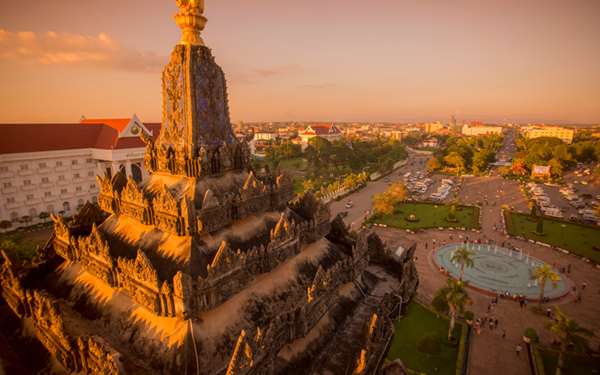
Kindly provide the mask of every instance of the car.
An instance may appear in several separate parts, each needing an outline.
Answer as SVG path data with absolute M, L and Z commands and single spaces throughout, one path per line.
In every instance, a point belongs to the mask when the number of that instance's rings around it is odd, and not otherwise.
M 345 206 L 346 208 L 350 208 L 353 207 L 353 203 L 352 201 L 348 201 Z
M 577 180 L 576 180 L 572 183 L 577 184 L 580 182 Z
M 586 199 L 591 199 L 594 197 L 590 194 L 584 193 L 586 194 L 583 194 L 580 196 Z
M 385 182 L 389 182 L 389 178 L 385 178 L 384 181 Z
M 589 183 L 587 181 L 583 180 L 581 182 L 582 185 L 586 185 Z
M 348 212 L 347 211 L 343 211 L 339 213 L 340 217 L 342 217 L 342 218 L 347 216 L 348 214 Z

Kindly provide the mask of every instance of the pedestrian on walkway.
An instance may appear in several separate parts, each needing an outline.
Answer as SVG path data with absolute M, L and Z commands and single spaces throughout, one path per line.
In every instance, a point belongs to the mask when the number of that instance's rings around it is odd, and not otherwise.
M 506 335 L 505 329 L 504 331 L 503 329 L 502 342 L 504 342 Z
M 521 345 L 519 343 L 516 348 L 517 354 L 518 357 L 520 353 L 520 352 L 522 349 Z
M 497 328 L 499 321 L 496 317 L 494 324 L 495 324 L 495 327 L 493 328 Z
M 582 290 L 586 290 L 585 289 L 587 285 L 587 283 L 585 280 L 582 284 Z
M 489 326 L 490 326 L 490 330 L 493 330 L 494 326 L 494 322 L 493 319 L 490 319 Z
M 428 248 L 428 244 L 426 241 L 425 246 L 426 250 Z

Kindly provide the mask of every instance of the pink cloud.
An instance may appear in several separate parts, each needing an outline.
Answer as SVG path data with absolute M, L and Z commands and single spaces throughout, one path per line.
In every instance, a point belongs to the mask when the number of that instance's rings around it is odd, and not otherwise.
M 126 47 L 115 38 L 103 33 L 96 37 L 76 35 L 65 33 L 48 32 L 42 35 L 37 35 L 31 32 L 8 32 L 0 29 L 0 59 L 11 60 L 24 64 L 37 65 L 48 65 L 79 66 L 109 71 L 118 70 L 151 73 L 160 72 L 169 61 L 169 57 L 163 54 L 148 51 L 144 52 L 137 51 L 133 46 Z

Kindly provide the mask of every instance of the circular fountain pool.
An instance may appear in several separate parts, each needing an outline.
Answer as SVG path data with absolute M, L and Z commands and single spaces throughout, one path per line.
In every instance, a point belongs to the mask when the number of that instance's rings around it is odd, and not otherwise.
M 471 268 L 464 266 L 463 280 L 469 280 L 472 287 L 495 293 L 508 292 L 512 295 L 521 293 L 529 299 L 538 299 L 540 291 L 540 286 L 538 280 L 528 280 L 535 272 L 535 265 L 541 266 L 545 263 L 528 255 L 492 245 L 468 244 L 468 249 L 476 254 L 472 256 L 475 265 Z M 438 267 L 442 267 L 451 274 L 453 278 L 458 279 L 460 272 L 461 263 L 452 264 L 451 257 L 454 251 L 464 244 L 451 244 L 437 250 L 434 256 L 434 260 Z M 567 293 L 568 283 L 560 273 L 560 280 L 555 288 L 549 280 L 545 285 L 544 296 L 552 298 L 557 298 Z

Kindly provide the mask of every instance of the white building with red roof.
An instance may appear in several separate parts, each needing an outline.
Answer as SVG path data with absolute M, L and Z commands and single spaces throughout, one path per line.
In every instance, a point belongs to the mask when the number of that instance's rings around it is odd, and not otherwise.
M 331 142 L 341 139 L 342 133 L 335 125 L 331 124 L 316 124 L 307 127 L 304 132 L 300 133 L 299 136 L 302 141 L 302 149 L 306 148 L 310 139 L 316 136 L 326 139 Z
M 95 175 L 101 176 L 105 173 L 110 176 L 119 171 L 138 182 L 147 177 L 149 173 L 144 167 L 143 159 L 147 145 L 139 138 L 142 130 L 153 139 L 157 138 L 161 127 L 161 123 L 143 123 L 134 115 L 127 119 L 83 119 L 78 123 L 56 124 L 0 124 L 0 219 L 11 221 L 14 228 L 21 226 L 19 219 L 24 216 L 32 217 L 31 223 L 39 222 L 38 216 L 41 211 L 56 214 L 63 211 L 65 215 L 71 215 L 77 212 L 77 207 L 88 200 L 93 203 L 97 202 L 100 187 Z

